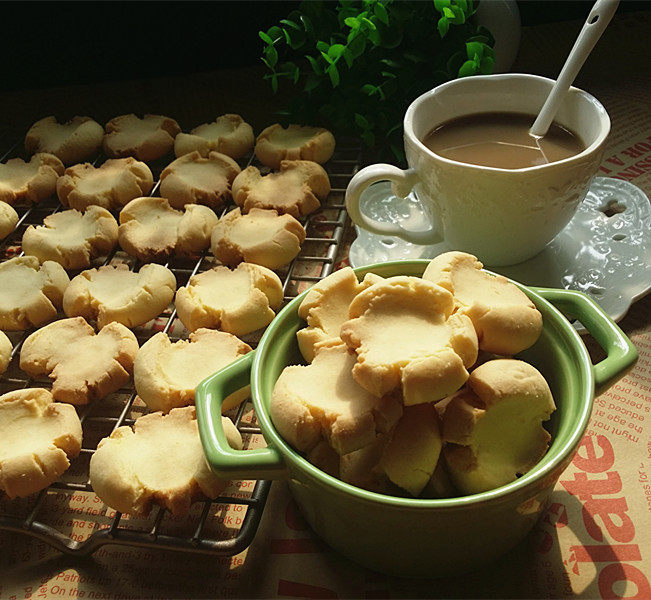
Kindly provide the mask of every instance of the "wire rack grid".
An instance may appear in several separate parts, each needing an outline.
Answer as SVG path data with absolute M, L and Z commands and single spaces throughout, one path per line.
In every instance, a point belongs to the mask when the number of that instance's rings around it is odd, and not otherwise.
M 67 554 L 87 556 L 106 544 L 152 548 L 163 548 L 228 556 L 238 554 L 249 546 L 258 528 L 271 483 L 267 481 L 233 481 L 219 498 L 194 502 L 188 516 L 176 517 L 161 507 L 156 507 L 146 518 L 118 513 L 104 505 L 94 493 L 89 478 L 89 461 L 99 441 L 121 426 L 133 424 L 138 417 L 150 411 L 137 396 L 132 379 L 128 385 L 104 399 L 77 408 L 83 429 L 82 451 L 65 474 L 43 491 L 29 498 L 9 500 L 0 495 L 0 530 L 18 532 L 34 537 Z M 357 140 L 340 140 L 333 158 L 325 165 L 333 188 L 319 210 L 303 220 L 307 236 L 299 254 L 288 266 L 277 272 L 283 284 L 284 300 L 288 301 L 332 272 L 344 236 L 347 218 L 344 201 L 346 186 L 361 162 L 361 148 Z M 0 261 L 22 254 L 20 243 L 25 229 L 31 225 L 40 225 L 45 217 L 64 209 L 55 197 L 36 205 L 15 206 L 20 218 L 13 233 L 0 242 Z M 48 378 L 31 378 L 19 369 L 18 362 L 21 345 L 33 330 L 7 333 L 13 345 L 12 358 L 7 370 L 0 380 L 0 394 L 28 387 L 52 387 Z M 188 335 L 172 305 L 157 319 L 133 330 L 141 345 L 159 330 L 166 333 L 173 342 Z M 229 414 L 242 435 L 246 448 L 265 445 L 251 404 L 248 400 Z M 173 257 L 165 265 L 174 273 L 179 288 L 192 276 L 218 264 L 207 252 L 199 256 L 187 258 Z M 136 271 L 141 264 L 118 248 L 108 256 L 98 260 L 91 267 L 124 262 Z M 22 140 L 8 142 L 3 132 L 0 142 L 7 149 L 0 161 L 17 156 L 21 157 Z M 156 181 L 150 195 L 158 194 L 160 173 L 173 156 L 149 165 Z M 253 348 L 261 337 L 262 331 L 242 337 Z M 255 164 L 253 156 L 243 159 L 241 166 Z M 99 165 L 107 158 L 99 155 L 92 164 Z M 230 204 L 221 210 L 220 217 L 234 207 Z M 71 278 L 78 272 L 69 272 Z

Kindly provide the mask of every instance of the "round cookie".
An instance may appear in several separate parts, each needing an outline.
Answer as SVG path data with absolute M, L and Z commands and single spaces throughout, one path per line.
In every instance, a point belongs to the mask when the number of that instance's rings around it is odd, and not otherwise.
M 362 282 L 358 282 L 357 277 L 351 267 L 346 267 L 334 272 L 311 287 L 298 309 L 298 316 L 307 322 L 307 326 L 296 333 L 298 343 L 301 353 L 307 362 L 311 362 L 319 345 L 334 343 L 340 341 L 339 333 L 342 325 L 349 319 L 349 307 L 352 301 L 360 292 L 383 279 L 374 273 L 367 273 Z
M 308 452 L 321 441 L 326 441 L 339 455 L 345 455 L 373 443 L 379 433 L 387 433 L 402 415 L 402 406 L 398 399 L 388 396 L 379 398 L 368 392 L 353 379 L 351 372 L 355 364 L 355 356 L 350 354 L 343 343 L 333 345 L 321 347 L 317 352 L 313 362 L 307 366 L 297 365 L 285 367 L 274 385 L 269 408 L 271 418 L 280 435 L 299 451 Z
M 542 421 L 548 420 L 555 407 L 549 386 L 539 371 L 526 362 L 510 359 L 499 359 L 487 362 L 475 369 L 470 375 L 467 388 L 455 395 L 448 404 L 443 415 L 443 438 L 446 443 L 444 454 L 450 475 L 455 485 L 467 495 L 490 490 L 513 481 L 534 467 L 547 451 L 550 435 L 542 426 Z
M 308 160 L 322 164 L 328 161 L 334 153 L 335 139 L 331 132 L 323 128 L 295 125 L 290 125 L 285 129 L 279 124 L 274 124 L 263 130 L 257 138 L 254 151 L 256 156 L 263 164 L 275 169 L 279 168 L 283 160 Z
M 109 210 L 116 210 L 121 208 L 134 198 L 149 194 L 153 186 L 153 174 L 146 164 L 131 157 L 119 159 L 109 159 L 97 168 L 88 163 L 75 165 L 67 169 L 56 185 L 57 194 L 62 204 L 81 211 L 91 205 L 97 205 Z
M 58 177 L 64 173 L 65 166 L 55 155 L 46 153 L 37 153 L 27 163 L 19 158 L 10 159 L 5 163 L 0 165 L 0 201 L 10 204 L 26 201 L 36 203 L 46 199 L 53 195 L 56 189 Z
M 176 281 L 173 273 L 165 267 L 157 264 L 149 264 L 142 266 L 138 272 L 130 271 L 127 265 L 120 264 L 115 266 L 109 265 L 84 271 L 72 279 L 63 296 L 63 310 L 68 317 L 81 316 L 88 321 L 97 321 L 97 326 L 101 329 L 110 322 L 115 321 L 131 328 L 141 325 L 161 314 L 170 305 L 176 288 Z
M 213 229 L 211 239 L 211 250 L 216 258 L 225 265 L 234 266 L 244 261 L 261 265 L 271 269 L 278 269 L 290 263 L 298 254 L 306 235 L 304 227 L 293 217 L 287 214 L 281 215 L 274 211 L 253 208 L 245 215 L 237 208 L 224 215 Z
M 7 336 L 0 330 L 0 376 L 5 372 L 8 366 L 11 359 L 11 354 L 13 348 L 11 342 Z
M 82 426 L 73 406 L 54 402 L 51 394 L 47 390 L 38 388 L 29 388 L 7 393 L 0 396 L 0 490 L 4 491 L 10 498 L 26 497 L 45 488 L 56 480 L 70 465 L 69 459 L 76 457 L 81 450 L 82 434 Z
M 172 209 L 166 199 L 154 197 L 143 197 L 132 200 L 120 212 L 120 224 L 118 234 L 120 246 L 128 253 L 144 262 L 166 258 L 173 254 L 180 255 L 188 255 L 199 253 L 210 246 L 210 234 L 219 220 L 209 207 L 193 204 L 186 205 L 183 210 Z
M 207 156 L 212 150 L 236 159 L 243 157 L 250 151 L 254 143 L 254 135 L 251 126 L 247 123 L 238 114 L 226 114 L 217 118 L 214 122 L 203 124 L 191 130 L 190 134 L 180 133 L 175 137 L 174 150 L 177 157 L 196 151 L 202 156 Z
M 475 327 L 479 341 L 479 348 L 483 351 L 500 355 L 513 355 L 531 346 L 538 338 L 542 329 L 542 315 L 527 296 L 503 276 L 490 274 L 482 271 L 483 264 L 473 255 L 456 251 L 442 254 L 434 258 L 429 264 L 423 275 L 424 279 L 442 286 L 453 294 L 455 302 L 455 312 L 467 315 Z
M 54 115 L 37 121 L 29 130 L 25 139 L 25 147 L 28 153 L 44 152 L 52 154 L 59 158 L 65 165 L 83 161 L 98 153 L 101 148 L 104 130 L 97 122 L 90 118 L 77 116 L 63 124 L 58 123 Z
M 229 333 L 201 328 L 190 334 L 189 340 L 182 340 L 172 343 L 166 334 L 159 332 L 142 345 L 138 353 L 134 367 L 134 379 L 136 390 L 139 396 L 153 411 L 160 410 L 166 413 L 175 408 L 194 404 L 195 390 L 198 384 L 206 378 L 252 350 L 250 346 Z M 224 412 L 240 404 L 249 395 L 249 385 L 223 399 L 222 411 Z
M 53 380 L 52 393 L 55 400 L 79 405 L 86 404 L 95 399 L 100 399 L 117 390 L 129 380 L 138 348 L 138 343 L 133 333 L 120 323 L 110 322 L 97 335 L 83 318 L 77 317 L 55 321 L 31 334 L 22 345 L 20 356 L 20 369 L 33 376 L 47 375 Z
M 95 492 L 104 503 L 118 511 L 138 515 L 147 515 L 154 504 L 163 506 L 175 515 L 182 515 L 188 512 L 193 500 L 205 497 L 215 499 L 226 487 L 228 482 L 218 478 L 207 466 L 200 439 L 194 406 L 174 409 L 167 415 L 157 412 L 138 418 L 133 427 L 119 427 L 108 437 L 101 440 L 90 461 L 90 480 Z M 234 449 L 242 449 L 242 437 L 228 417 L 222 417 L 222 425 L 229 443 Z
M 323 168 L 315 162 L 300 160 L 287 160 L 280 163 L 280 172 L 262 175 L 256 167 L 250 166 L 243 170 L 235 179 L 232 186 L 232 193 L 235 203 L 242 208 L 245 213 L 255 208 L 276 210 L 279 214 L 290 214 L 296 219 L 316 211 L 320 205 L 319 200 L 325 200 L 330 192 L 330 182 L 327 174 Z
M 142 161 L 152 161 L 166 155 L 173 149 L 174 139 L 181 130 L 177 122 L 173 119 L 164 116 L 146 114 L 142 119 L 133 114 L 129 114 L 113 118 L 107 123 L 105 128 L 106 134 L 103 140 L 103 148 L 106 155 L 113 158 L 132 156 Z
M 452 314 L 453 298 L 451 293 L 439 286 L 416 277 L 399 276 L 390 278 L 375 284 L 358 294 L 350 304 L 348 321 L 343 324 L 339 336 L 358 357 L 352 375 L 357 382 L 371 393 L 379 397 L 396 390 L 402 392 L 404 405 L 410 405 L 438 401 L 459 389 L 468 378 L 468 369 L 477 359 L 477 336 L 470 320 L 466 315 Z
M 21 256 L 0 263 L 0 329 L 8 331 L 17 331 L 40 326 L 56 318 L 58 309 L 62 306 L 64 292 L 71 281 L 62 266 L 52 261 L 46 261 L 41 265 L 35 256 Z
M 175 304 L 179 318 L 188 330 L 193 331 L 203 327 L 218 329 L 238 336 L 247 334 L 268 325 L 275 316 L 274 311 L 281 306 L 283 299 L 282 283 L 274 272 L 258 265 L 243 263 L 233 270 L 223 266 L 219 266 L 191 277 L 186 287 L 179 288 L 175 300 Z
M 14 209 L 8 204 L 4 202 L 0 202 L 0 241 L 14 231 L 19 219 L 18 215 Z
M 83 213 L 73 209 L 52 214 L 45 218 L 42 226 L 29 226 L 23 235 L 22 248 L 25 254 L 37 257 L 42 262 L 49 260 L 57 262 L 67 269 L 81 269 L 89 267 L 91 261 L 98 257 L 107 255 L 117 245 L 118 225 L 111 213 L 98 206 L 91 206 Z
M 170 205 L 175 208 L 181 208 L 188 204 L 198 204 L 205 205 L 213 209 L 221 207 L 232 200 L 231 187 L 234 179 L 241 171 L 240 167 L 232 158 L 217 152 L 209 152 L 205 158 L 198 152 L 194 151 L 179 158 L 166 167 L 161 174 L 160 194 L 169 201 Z

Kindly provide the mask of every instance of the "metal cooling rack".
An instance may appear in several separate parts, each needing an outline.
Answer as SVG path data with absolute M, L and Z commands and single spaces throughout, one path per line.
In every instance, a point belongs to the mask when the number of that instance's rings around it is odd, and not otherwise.
M 99 441 L 120 426 L 133 424 L 135 419 L 149 411 L 137 396 L 132 379 L 128 385 L 102 400 L 77 408 L 83 429 L 82 451 L 66 472 L 51 486 L 30 498 L 9 500 L 4 496 L 0 497 L 0 530 L 19 532 L 36 538 L 67 554 L 85 556 L 108 544 L 153 548 L 163 548 L 228 556 L 240 553 L 250 544 L 258 528 L 270 487 L 271 481 L 234 481 L 217 500 L 195 501 L 188 516 L 179 519 L 161 507 L 155 507 L 147 518 L 121 514 L 104 505 L 94 493 L 89 478 L 89 461 Z M 304 220 L 307 236 L 298 256 L 284 269 L 276 271 L 283 283 L 284 300 L 288 301 L 332 272 L 346 227 L 345 188 L 361 162 L 361 146 L 354 140 L 339 140 L 334 157 L 325 165 L 333 189 L 320 209 Z M 0 261 L 22 254 L 20 248 L 22 234 L 29 225 L 40 225 L 45 217 L 64 209 L 55 197 L 34 206 L 14 206 L 19 215 L 19 221 L 13 233 L 0 242 Z M 29 378 L 17 365 L 22 342 L 33 330 L 7 333 L 14 347 L 9 367 L 0 380 L 0 394 L 28 387 L 52 387 L 48 378 Z M 141 345 L 154 334 L 163 331 L 174 341 L 188 336 L 171 306 L 154 321 L 133 330 Z M 230 414 L 248 448 L 264 444 L 251 404 L 248 400 Z M 217 264 L 207 252 L 193 259 L 173 258 L 165 264 L 174 274 L 179 288 L 193 275 Z M 138 270 L 139 262 L 118 249 L 108 256 L 93 263 L 91 267 L 123 262 Z M 1 132 L 0 142 L 7 150 L 0 161 L 17 156 L 22 157 L 22 139 L 7 143 L 7 132 Z M 158 194 L 160 172 L 174 158 L 170 156 L 149 165 L 157 181 L 150 195 Z M 242 338 L 253 347 L 257 346 L 262 331 Z M 100 155 L 93 163 L 99 165 L 107 158 Z M 241 166 L 254 164 L 250 156 Z M 232 209 L 231 205 L 224 208 L 219 216 Z M 78 272 L 69 272 L 71 278 Z

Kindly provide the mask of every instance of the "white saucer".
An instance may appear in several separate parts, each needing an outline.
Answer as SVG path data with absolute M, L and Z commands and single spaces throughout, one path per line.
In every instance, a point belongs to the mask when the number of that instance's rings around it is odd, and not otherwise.
M 512 266 L 488 268 L 527 285 L 572 289 L 587 293 L 617 322 L 627 313 L 632 302 L 641 298 L 651 289 L 651 207 L 645 194 L 633 184 L 613 178 L 598 177 L 593 180 L 588 193 L 571 222 L 541 253 L 529 260 Z M 353 268 L 379 262 L 404 259 L 431 258 L 452 249 L 444 243 L 427 246 L 418 246 L 394 237 L 374 235 L 356 226 L 357 236 L 350 248 L 350 262 Z M 392 194 L 389 182 L 373 184 L 360 199 L 360 208 L 366 214 L 381 221 L 394 221 L 399 215 L 409 218 L 410 226 L 416 229 L 419 220 L 425 221 L 425 215 L 413 194 L 402 200 Z

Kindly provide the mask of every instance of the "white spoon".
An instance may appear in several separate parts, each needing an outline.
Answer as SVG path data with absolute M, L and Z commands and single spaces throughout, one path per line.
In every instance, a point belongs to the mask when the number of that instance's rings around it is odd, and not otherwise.
M 615 13 L 620 0 L 597 0 L 589 14 L 583 27 L 554 85 L 530 131 L 531 135 L 538 138 L 545 136 L 566 94 L 584 63 Z

